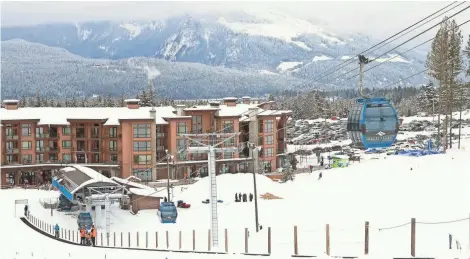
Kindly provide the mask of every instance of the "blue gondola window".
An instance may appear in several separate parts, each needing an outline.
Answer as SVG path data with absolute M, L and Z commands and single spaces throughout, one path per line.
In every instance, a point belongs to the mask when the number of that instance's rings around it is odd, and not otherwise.
M 365 112 L 365 121 L 367 125 L 367 132 L 390 131 L 395 131 L 397 122 L 395 117 L 395 113 L 391 107 L 387 105 L 380 105 L 377 107 L 372 107 L 371 105 L 367 105 L 367 108 Z

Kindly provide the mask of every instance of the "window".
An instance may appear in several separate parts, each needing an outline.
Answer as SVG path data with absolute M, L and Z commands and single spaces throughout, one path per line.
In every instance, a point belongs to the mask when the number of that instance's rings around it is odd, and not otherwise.
M 133 127 L 133 137 L 136 138 L 150 138 L 151 133 L 150 128 L 150 124 L 134 124 Z
M 133 144 L 133 150 L 136 151 L 150 151 L 151 149 L 151 142 L 149 141 L 134 141 Z
M 235 138 L 231 137 L 233 138 L 226 138 L 228 139 L 224 142 L 224 146 L 226 146 L 230 147 L 235 146 Z
M 112 140 L 110 141 L 109 142 L 109 150 L 112 151 L 117 151 L 117 142 L 116 140 Z
M 93 129 L 92 127 L 91 133 L 92 137 L 99 137 L 100 133 L 99 128 L 94 127 Z
M 263 157 L 273 157 L 274 153 L 274 149 L 272 148 L 265 148 L 263 153 Z
M 185 122 L 178 122 L 177 125 L 177 134 L 186 134 L 188 129 L 187 123 Z
M 147 165 L 151 164 L 151 155 L 134 155 L 134 163 L 136 164 L 143 165 Z
M 32 149 L 32 142 L 30 141 L 23 141 L 22 144 L 22 149 L 24 150 L 28 150 Z
M 40 163 L 44 162 L 44 154 L 40 153 L 42 154 L 36 154 L 36 163 Z
M 222 125 L 222 129 L 224 133 L 234 133 L 234 121 L 223 121 Z
M 44 148 L 44 141 L 42 140 L 37 140 L 36 143 L 36 151 L 41 152 L 45 151 L 43 150 Z
M 96 150 L 95 151 L 100 149 L 100 141 L 98 140 L 93 140 L 92 143 L 92 150 Z
M 19 161 L 17 161 L 18 157 L 17 155 L 7 155 L 6 158 L 7 158 L 7 162 L 10 163 L 15 163 Z
M 71 135 L 71 128 L 69 127 L 62 127 L 62 135 L 67 136 Z
M 270 145 L 274 144 L 274 136 L 272 135 L 267 135 L 265 139 L 265 143 L 263 144 Z
M 110 157 L 111 162 L 112 162 L 116 163 L 118 160 L 118 155 L 116 154 L 111 154 Z
M 177 150 L 179 151 L 184 148 L 185 144 L 185 140 L 183 139 L 177 139 L 176 142 Z
M 42 127 L 36 127 L 36 137 L 42 137 L 40 136 L 44 134 L 44 128 Z
M 31 124 L 21 124 L 22 132 L 22 136 L 31 136 Z
M 117 127 L 113 127 L 109 129 L 109 137 L 113 138 L 117 137 Z
M 149 169 L 133 169 L 134 176 L 142 180 L 143 181 L 151 181 L 152 179 L 152 171 Z
M 71 154 L 69 153 L 63 153 L 62 156 L 62 160 L 66 162 L 71 162 Z
M 98 163 L 100 162 L 100 154 L 96 153 L 94 154 L 93 155 L 93 162 Z
M 6 129 L 6 136 L 16 136 L 17 134 L 17 130 L 12 128 L 11 125 L 12 124 L 7 124 Z
M 27 155 L 23 155 L 22 158 L 23 164 L 32 163 L 32 155 L 30 154 L 25 154 Z
M 16 149 L 17 147 L 17 142 L 13 142 L 9 141 L 10 142 L 6 142 L 6 149 Z
M 198 115 L 199 116 L 192 116 L 192 133 L 195 134 L 201 134 L 202 132 L 202 116 Z
M 62 148 L 67 149 L 71 149 L 72 145 L 72 141 L 68 140 L 63 140 L 62 143 Z
M 49 161 L 58 161 L 58 157 L 57 153 L 50 153 L 49 156 Z
M 264 127 L 265 125 L 264 132 L 266 133 L 270 133 L 274 132 L 274 120 L 265 120 L 265 124 Z
M 157 137 L 164 137 L 164 133 L 163 128 L 162 126 L 157 126 L 156 129 L 157 133 Z
M 369 107 L 369 104 L 365 112 L 365 121 L 367 125 L 366 130 L 371 132 L 384 131 L 394 131 L 396 127 L 397 121 L 393 110 L 390 106 L 384 107 Z
M 232 152 L 225 152 L 224 155 L 224 159 L 230 159 L 234 157 Z
M 264 143 L 264 137 L 262 136 L 258 136 L 258 145 L 263 145 Z

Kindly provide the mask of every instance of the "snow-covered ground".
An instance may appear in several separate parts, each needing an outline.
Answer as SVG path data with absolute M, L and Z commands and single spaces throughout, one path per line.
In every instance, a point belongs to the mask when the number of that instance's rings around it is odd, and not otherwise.
M 282 184 L 276 183 L 261 175 L 256 176 L 259 195 L 269 192 L 284 199 L 276 200 L 259 200 L 259 216 L 263 230 L 257 235 L 254 230 L 254 203 L 234 203 L 235 192 L 252 193 L 252 174 L 218 175 L 218 198 L 225 201 L 218 206 L 220 231 L 219 238 L 220 248 L 213 250 L 223 250 L 224 238 L 223 229 L 229 229 L 229 252 L 244 253 L 244 228 L 250 228 L 249 253 L 267 253 L 267 226 L 272 228 L 272 258 L 286 258 L 293 254 L 293 228 L 298 225 L 299 254 L 323 256 L 325 252 L 325 225 L 330 224 L 331 256 L 362 256 L 364 248 L 364 221 L 370 221 L 370 255 L 366 258 L 378 258 L 407 257 L 410 253 L 410 219 L 415 216 L 417 223 L 416 256 L 426 256 L 444 258 L 468 258 L 469 245 L 470 177 L 466 162 L 470 156 L 470 139 L 463 139 L 462 150 L 449 150 L 447 154 L 422 157 L 387 156 L 352 164 L 347 168 L 323 170 L 323 179 L 317 181 L 317 174 L 299 174 L 294 181 Z M 48 239 L 30 229 L 14 216 L 14 199 L 28 199 L 32 215 L 50 224 L 58 223 L 62 228 L 76 230 L 76 220 L 73 216 L 54 211 L 53 216 L 39 204 L 39 199 L 59 196 L 57 192 L 15 189 L 0 191 L 0 203 L 2 207 L 0 226 L 5 234 L 0 236 L 0 257 L 5 259 L 36 258 L 52 259 L 59 258 L 126 258 L 134 256 L 141 258 L 238 258 L 244 255 L 207 255 L 113 250 L 71 246 Z M 115 207 L 111 212 L 111 232 L 124 232 L 124 244 L 127 244 L 127 233 L 131 231 L 132 244 L 135 248 L 135 236 L 139 231 L 141 248 L 145 246 L 145 232 L 149 231 L 149 244 L 155 244 L 154 232 L 158 231 L 160 245 L 165 241 L 165 230 L 169 231 L 171 249 L 178 249 L 178 232 L 182 231 L 182 250 L 192 250 L 192 229 L 196 231 L 196 250 L 207 251 L 207 233 L 210 228 L 210 205 L 200 203 L 209 197 L 209 179 L 205 178 L 187 188 L 175 187 L 175 200 L 181 199 L 192 205 L 190 209 L 179 209 L 177 224 L 160 224 L 154 211 L 140 211 L 136 216 Z M 99 233 L 105 228 L 101 210 L 97 207 L 96 216 Z M 454 237 L 454 250 L 448 250 L 448 234 Z M 455 251 L 455 239 L 463 245 L 462 251 Z M 19 205 L 16 209 L 18 216 L 22 214 L 23 207 Z M 162 196 L 167 192 L 161 189 Z

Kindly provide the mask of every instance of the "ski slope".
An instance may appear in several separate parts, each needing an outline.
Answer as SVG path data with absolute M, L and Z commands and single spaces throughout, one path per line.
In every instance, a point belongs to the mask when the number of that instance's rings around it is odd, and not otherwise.
M 272 228 L 272 258 L 289 258 L 293 253 L 293 225 L 298 226 L 299 254 L 325 256 L 325 225 L 330 224 L 331 256 L 362 256 L 364 248 L 364 221 L 370 221 L 370 235 L 369 258 L 410 257 L 410 219 L 415 216 L 417 223 L 416 256 L 426 256 L 438 258 L 468 258 L 469 252 L 470 174 L 467 164 L 470 153 L 470 139 L 463 139 L 462 150 L 449 150 L 447 154 L 422 157 L 382 156 L 359 163 L 355 163 L 346 168 L 323 171 L 323 179 L 317 181 L 318 173 L 297 175 L 295 181 L 282 184 L 274 182 L 263 176 L 257 175 L 258 194 L 270 193 L 283 198 L 278 200 L 259 200 L 259 216 L 263 230 L 257 235 L 254 230 L 254 203 L 234 203 L 235 192 L 249 193 L 253 190 L 251 174 L 224 175 L 218 176 L 218 197 L 225 202 L 219 205 L 219 250 L 223 250 L 224 239 L 223 229 L 227 228 L 229 233 L 229 252 L 244 253 L 243 231 L 246 226 L 250 230 L 249 253 L 267 253 L 267 226 Z M 58 196 L 58 192 L 15 189 L 0 191 L 0 203 L 2 207 L 0 226 L 4 234 L 0 236 L 0 258 L 10 259 L 35 258 L 53 259 L 74 258 L 128 258 L 134 256 L 141 258 L 236 258 L 247 257 L 242 255 L 208 255 L 149 252 L 92 248 L 67 245 L 48 239 L 29 228 L 14 216 L 14 199 L 29 199 L 31 214 L 51 224 L 57 223 L 63 228 L 74 230 L 76 226 L 76 219 L 63 213 L 54 212 L 53 216 L 39 204 L 38 199 Z M 158 230 L 162 244 L 165 230 L 170 232 L 170 249 L 178 249 L 178 231 L 183 231 L 183 249 L 190 250 L 192 246 L 191 233 L 194 228 L 197 234 L 197 250 L 207 250 L 207 232 L 210 227 L 210 207 L 200 201 L 209 198 L 209 178 L 204 178 L 185 190 L 175 187 L 175 200 L 181 199 L 193 205 L 189 210 L 179 209 L 179 216 L 176 224 L 160 224 L 154 211 L 140 211 L 137 216 L 114 207 L 111 217 L 111 232 L 131 232 L 134 237 L 136 232 L 141 232 L 142 241 L 146 231 L 153 233 Z M 461 251 L 448 250 L 448 237 L 449 233 L 464 246 Z M 101 210 L 96 209 L 98 230 L 104 229 L 104 222 L 100 218 Z M 20 204 L 16 209 L 18 215 L 22 215 L 24 208 Z M 154 244 L 153 234 L 148 243 Z M 459 220 L 452 223 L 438 223 Z

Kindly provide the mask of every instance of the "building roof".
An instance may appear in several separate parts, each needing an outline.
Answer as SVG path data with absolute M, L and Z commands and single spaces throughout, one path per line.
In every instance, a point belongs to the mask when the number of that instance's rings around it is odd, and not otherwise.
M 60 169 L 58 174 L 58 178 L 61 179 L 61 184 L 66 188 L 73 194 L 79 190 L 91 185 L 103 184 L 110 186 L 115 186 L 119 185 L 115 182 L 92 169 L 84 166 L 76 165 L 70 165 L 70 166 Z
M 150 113 L 151 107 L 140 107 L 137 109 L 130 109 L 126 107 L 29 107 L 21 108 L 21 107 L 15 110 L 8 110 L 4 108 L 0 108 L 0 117 L 3 120 L 39 120 L 38 125 L 69 125 L 68 119 L 69 120 L 77 119 L 76 120 L 86 119 L 90 120 L 107 120 L 104 124 L 106 126 L 111 126 L 120 125 L 120 120 L 133 119 L 145 119 L 152 120 Z M 162 125 L 169 124 L 162 118 L 180 117 L 173 112 L 177 111 L 173 107 L 169 106 L 163 107 L 155 107 L 156 113 L 156 118 L 155 123 Z

